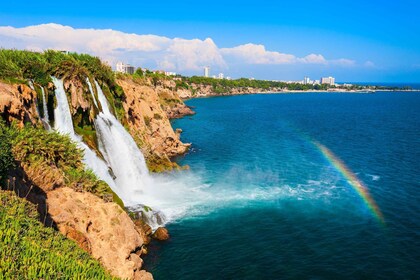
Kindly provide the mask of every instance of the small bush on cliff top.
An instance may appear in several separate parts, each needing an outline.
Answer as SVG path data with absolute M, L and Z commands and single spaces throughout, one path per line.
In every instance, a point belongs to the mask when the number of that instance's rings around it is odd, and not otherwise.
M 13 192 L 0 191 L 0 279 L 113 279 L 101 266 L 98 261 L 95 260 L 87 253 L 78 247 L 76 243 L 66 238 L 51 228 L 44 227 L 38 220 L 38 214 L 35 207 L 26 201 L 15 196 Z

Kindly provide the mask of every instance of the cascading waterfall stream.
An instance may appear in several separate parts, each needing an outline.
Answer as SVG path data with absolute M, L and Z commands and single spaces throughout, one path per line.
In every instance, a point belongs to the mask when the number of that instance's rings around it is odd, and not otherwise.
M 130 135 L 110 111 L 106 98 L 97 82 L 95 81 L 99 102 L 103 111 L 99 113 L 95 121 L 95 126 L 98 134 L 99 146 L 100 150 L 110 165 L 116 177 L 115 181 L 118 187 L 123 190 L 123 195 L 122 199 L 129 205 L 138 204 L 138 201 L 132 201 L 133 196 L 133 192 L 144 192 L 152 182 L 143 155 Z
M 105 162 L 98 157 L 84 142 L 83 144 L 81 137 L 74 132 L 73 123 L 69 106 L 66 93 L 65 92 L 62 80 L 52 77 L 52 80 L 55 86 L 55 93 L 57 101 L 57 106 L 54 111 L 55 122 L 54 129 L 60 133 L 69 135 L 73 141 L 74 140 L 77 143 L 78 147 L 84 150 L 84 162 L 99 178 L 107 183 L 112 189 L 115 192 L 119 195 L 118 189 L 109 173 L 109 169 Z
M 49 115 L 48 110 L 46 97 L 44 88 L 41 85 L 41 89 L 43 101 L 43 105 L 44 117 L 42 118 L 43 122 L 44 123 L 47 130 L 49 131 L 51 130 L 51 126 L 49 120 Z
M 47 104 L 44 88 L 41 85 L 40 88 L 42 93 L 44 117 L 41 117 L 41 115 L 38 109 L 38 105 L 35 107 L 38 115 L 42 122 L 46 130 L 49 131 L 51 130 L 51 127 L 49 122 L 49 118 Z M 35 91 L 35 88 L 32 80 L 29 80 L 28 83 L 30 88 L 34 91 Z
M 96 88 L 99 102 L 103 110 L 97 116 L 95 120 L 95 126 L 98 138 L 99 149 L 111 168 L 115 176 L 114 181 L 118 189 L 118 194 L 124 202 L 126 206 L 138 206 L 140 201 L 144 203 L 151 200 L 147 199 L 150 188 L 154 185 L 146 164 L 144 157 L 131 136 L 111 112 L 106 98 L 99 84 L 95 81 Z M 155 228 L 164 223 L 165 219 L 161 213 L 153 210 L 151 211 L 141 206 L 137 209 L 143 212 L 143 216 L 152 227 Z M 96 102 L 90 82 L 88 78 L 86 81 L 93 97 Z
M 88 83 L 89 90 L 92 96 L 94 104 L 95 104 L 96 108 L 100 108 L 99 107 L 96 100 L 92 86 L 88 77 L 86 79 L 87 85 Z

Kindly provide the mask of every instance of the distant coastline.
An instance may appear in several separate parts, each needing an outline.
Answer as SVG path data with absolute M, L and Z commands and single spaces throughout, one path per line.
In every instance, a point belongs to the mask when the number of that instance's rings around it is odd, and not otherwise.
M 245 91 L 230 93 L 223 93 L 217 94 L 213 92 L 201 93 L 197 94 L 193 96 L 186 96 L 188 97 L 181 96 L 183 100 L 186 100 L 198 98 L 223 97 L 225 96 L 248 95 L 271 94 L 298 94 L 309 93 L 330 94 L 334 93 L 338 94 L 342 93 L 343 94 L 374 94 L 380 92 L 420 92 L 420 89 L 374 89 L 376 90 L 368 89 L 358 89 L 360 90 L 337 88 L 332 88 L 327 90 L 290 90 L 284 89 L 286 90 L 261 90 L 259 91 L 255 89 L 247 92 Z

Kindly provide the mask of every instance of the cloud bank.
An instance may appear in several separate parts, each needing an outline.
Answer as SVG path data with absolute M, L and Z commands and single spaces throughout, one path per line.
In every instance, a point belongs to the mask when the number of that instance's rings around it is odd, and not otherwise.
M 163 36 L 130 34 L 110 29 L 78 29 L 63 25 L 50 23 L 20 28 L 10 27 L 11 26 L 0 27 L 0 47 L 7 48 L 25 49 L 39 51 L 50 49 L 65 50 L 92 54 L 101 58 L 113 65 L 118 61 L 123 61 L 138 66 L 182 72 L 187 71 L 200 71 L 205 65 L 221 70 L 229 68 L 230 64 L 257 65 L 289 65 L 302 64 L 331 65 L 347 67 L 356 65 L 355 61 L 344 58 L 328 60 L 322 55 L 312 53 L 303 57 L 267 50 L 264 45 L 259 45 L 250 43 L 228 48 L 219 48 L 210 37 L 204 40 L 196 39 L 168 38 Z

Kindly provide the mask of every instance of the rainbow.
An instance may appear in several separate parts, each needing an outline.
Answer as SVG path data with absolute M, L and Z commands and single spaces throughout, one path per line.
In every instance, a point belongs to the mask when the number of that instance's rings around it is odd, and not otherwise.
M 364 202 L 374 215 L 382 224 L 386 224 L 383 216 L 378 206 L 369 193 L 367 188 L 363 184 L 357 177 L 337 156 L 333 154 L 333 152 L 323 145 L 316 141 L 311 141 L 320 151 L 323 155 L 335 168 L 339 172 L 346 178 L 349 184 L 350 184 L 363 200 Z

